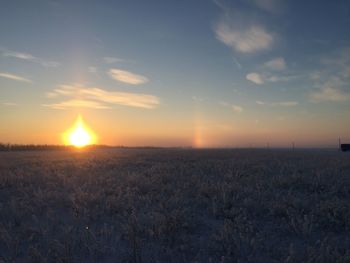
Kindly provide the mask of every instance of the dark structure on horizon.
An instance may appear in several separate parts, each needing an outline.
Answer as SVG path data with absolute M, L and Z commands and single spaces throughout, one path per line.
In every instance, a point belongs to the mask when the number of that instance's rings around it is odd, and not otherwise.
M 345 152 L 346 151 L 350 151 L 350 144 L 340 144 L 340 150 Z
M 8 144 L 0 143 L 0 152 L 21 151 L 47 151 L 64 150 L 68 150 L 75 149 L 75 147 L 71 145 L 49 145 L 45 144 L 41 145 L 29 144 Z M 88 145 L 83 148 L 88 149 L 98 149 L 111 148 L 110 146 L 104 145 Z

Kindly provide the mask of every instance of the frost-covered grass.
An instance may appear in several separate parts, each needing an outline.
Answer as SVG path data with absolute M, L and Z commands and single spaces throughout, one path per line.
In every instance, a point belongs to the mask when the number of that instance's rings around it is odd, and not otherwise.
M 350 262 L 350 154 L 333 151 L 234 150 L 185 150 L 165 149 L 159 150 L 109 149 L 83 152 L 68 151 L 46 152 L 16 152 L 0 153 L 0 262 L 213 262 Z

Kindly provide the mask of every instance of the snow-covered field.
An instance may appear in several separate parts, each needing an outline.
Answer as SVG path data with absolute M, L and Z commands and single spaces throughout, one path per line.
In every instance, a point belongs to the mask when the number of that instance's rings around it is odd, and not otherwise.
M 248 150 L 106 149 L 85 151 L 7 152 L 0 153 L 0 262 L 315 262 L 350 262 L 350 154 L 333 151 Z

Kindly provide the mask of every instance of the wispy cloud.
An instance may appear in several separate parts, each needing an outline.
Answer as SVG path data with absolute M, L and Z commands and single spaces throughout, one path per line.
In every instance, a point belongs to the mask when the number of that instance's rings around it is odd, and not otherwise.
M 97 73 L 97 68 L 94 66 L 89 66 L 88 68 L 88 72 L 93 74 Z
M 214 3 L 223 11 L 220 18 L 214 27 L 215 34 L 217 39 L 237 52 L 248 54 L 271 49 L 275 42 L 275 34 L 269 31 L 261 17 L 263 16 L 257 16 L 251 7 L 252 5 L 261 7 L 267 6 L 267 4 L 260 3 L 256 3 L 264 0 L 231 1 L 226 1 L 214 0 Z
M 158 106 L 160 102 L 158 97 L 152 95 L 133 93 L 122 92 L 112 91 L 108 91 L 100 88 L 90 87 L 83 87 L 76 85 L 62 85 L 46 95 L 50 98 L 57 98 L 68 97 L 69 99 L 62 102 L 51 104 L 45 104 L 44 106 L 50 107 L 56 109 L 64 109 L 72 107 L 82 107 L 98 109 L 105 109 L 110 108 L 112 104 L 118 105 L 122 105 L 150 109 L 154 108 Z
M 240 70 L 241 69 L 244 67 L 242 65 L 236 57 L 233 57 L 234 62 Z
M 57 67 L 61 64 L 55 61 L 51 61 L 36 57 L 31 54 L 27 53 L 20 52 L 3 49 L 2 51 L 2 55 L 5 57 L 13 58 L 17 59 L 24 60 L 40 64 L 45 67 Z
M 270 49 L 274 41 L 272 34 L 270 33 L 260 25 L 254 25 L 244 30 L 239 29 L 235 28 L 231 25 L 225 22 L 220 22 L 216 28 L 215 31 L 217 39 L 233 49 L 238 52 L 245 53 L 251 53 L 264 50 Z
M 310 79 L 316 81 L 321 79 L 321 75 L 323 74 L 319 71 L 314 71 L 310 73 L 309 76 Z
M 281 106 L 290 107 L 297 106 L 299 103 L 296 101 L 283 101 L 281 102 L 275 102 L 270 105 L 275 106 Z
M 267 11 L 271 13 L 280 13 L 283 9 L 284 5 L 284 1 L 282 0 L 252 0 L 253 3 L 258 7 L 263 10 Z
M 246 79 L 256 84 L 260 85 L 264 83 L 264 78 L 261 74 L 253 72 L 251 73 L 250 73 L 246 75 Z
M 1 77 L 17 81 L 25 82 L 29 83 L 33 82 L 30 79 L 17 75 L 9 73 L 4 72 L 0 72 L 0 77 Z
M 82 108 L 101 109 L 110 109 L 110 107 L 108 106 L 95 101 L 87 100 L 71 99 L 73 100 L 69 100 L 57 103 L 49 104 L 43 104 L 43 106 L 49 107 L 53 109 L 64 109 L 77 107 L 78 108 Z
M 231 104 L 227 102 L 221 101 L 220 104 L 221 106 L 229 108 L 234 112 L 237 113 L 241 113 L 243 112 L 243 108 L 240 106 L 233 104 Z
M 192 96 L 192 100 L 195 102 L 196 102 L 200 103 L 205 101 L 206 100 L 202 97 L 194 96 Z
M 125 60 L 120 58 L 114 57 L 104 57 L 103 59 L 105 63 L 110 64 L 116 63 L 118 62 L 122 62 Z
M 339 49 L 332 52 L 328 56 L 321 58 L 321 63 L 324 67 L 321 71 L 323 78 L 327 78 L 328 79 L 336 77 L 348 82 L 348 81 L 350 77 L 350 46 L 343 48 Z
M 130 72 L 125 70 L 117 69 L 111 69 L 109 72 L 110 77 L 115 80 L 129 84 L 136 85 L 143 84 L 149 81 L 149 80 L 147 77 Z
M 270 82 L 285 82 L 298 79 L 304 76 L 301 74 L 298 75 L 266 75 L 265 77 L 265 81 Z
M 241 106 L 235 105 L 231 105 L 233 111 L 237 113 L 239 113 L 243 112 L 243 108 Z
M 310 100 L 313 102 L 324 102 L 328 101 L 331 102 L 335 102 L 348 101 L 350 98 L 350 93 L 336 88 L 330 87 L 325 87 L 321 89 L 316 91 L 312 91 L 309 96 Z
M 276 82 L 286 82 L 291 80 L 296 79 L 301 77 L 301 75 L 289 75 L 289 76 L 272 74 L 268 72 L 263 73 L 263 74 L 255 72 L 251 72 L 246 75 L 246 79 L 256 84 L 261 85 L 267 82 L 273 83 Z
M 285 61 L 283 57 L 277 57 L 267 61 L 258 67 L 258 71 L 261 71 L 259 72 L 253 72 L 249 73 L 246 75 L 246 79 L 256 84 L 260 85 L 265 83 L 266 82 L 271 82 L 288 81 L 290 80 L 298 77 L 297 75 L 293 76 L 284 74 L 283 75 L 279 72 L 286 70 L 287 66 Z
M 273 102 L 267 102 L 259 101 L 260 100 L 256 101 L 256 104 L 260 105 L 275 106 L 292 107 L 299 105 L 299 102 L 295 101 L 289 101 Z
M 286 63 L 283 57 L 276 57 L 256 67 L 256 72 L 251 72 L 246 75 L 246 79 L 258 85 L 261 85 L 268 82 L 270 83 L 281 82 L 285 82 L 297 79 L 304 75 L 296 74 L 291 75 Z
M 258 101 L 260 100 L 256 101 L 256 104 L 261 105 L 265 105 L 266 103 L 262 101 Z
M 33 60 L 36 58 L 33 55 L 26 53 L 17 52 L 13 51 L 6 51 L 8 52 L 3 52 L 3 56 L 7 57 L 11 57 L 19 59 L 28 60 Z
M 350 66 L 350 47 L 346 47 L 334 51 L 329 55 L 325 57 L 321 58 L 321 63 L 328 66 L 331 66 L 339 68 L 346 69 Z
M 310 79 L 313 81 L 315 88 L 309 92 L 308 97 L 310 101 L 315 103 L 324 102 L 341 102 L 350 101 L 350 92 L 349 88 L 350 76 L 350 47 L 346 47 L 344 48 L 338 49 L 332 52 L 328 55 L 324 57 L 322 57 L 320 61 L 322 68 L 319 69 L 309 74 Z
M 272 59 L 264 63 L 263 67 L 270 70 L 275 71 L 281 71 L 286 69 L 287 68 L 286 63 L 283 57 L 278 57 L 273 59 Z
M 3 102 L 2 105 L 5 106 L 11 107 L 16 106 L 18 106 L 18 104 L 13 102 Z

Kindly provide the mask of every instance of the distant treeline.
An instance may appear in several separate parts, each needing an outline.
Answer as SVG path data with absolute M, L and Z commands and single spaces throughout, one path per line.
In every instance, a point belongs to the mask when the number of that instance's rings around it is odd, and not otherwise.
M 60 150 L 67 150 L 75 148 L 73 147 L 75 146 L 57 145 L 51 145 L 43 144 L 45 145 L 25 144 L 8 144 L 0 143 L 0 151 L 41 151 Z M 100 145 L 90 145 L 83 148 L 87 148 L 92 149 L 99 148 L 107 148 L 110 146 Z

